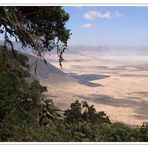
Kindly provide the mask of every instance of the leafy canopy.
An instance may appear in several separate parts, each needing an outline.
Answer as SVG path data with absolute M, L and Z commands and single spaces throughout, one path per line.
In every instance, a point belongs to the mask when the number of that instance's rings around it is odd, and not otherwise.
M 29 46 L 29 47 L 33 48 L 34 53 L 41 57 L 46 61 L 44 58 L 43 53 L 52 50 L 56 48 L 59 59 L 59 63 L 62 67 L 61 63 L 63 59 L 62 55 L 65 50 L 67 47 L 67 42 L 70 37 L 70 30 L 68 30 L 65 26 L 66 22 L 70 19 L 69 18 L 68 12 L 67 14 L 62 7 L 56 6 L 36 7 L 38 6 L 30 7 L 32 6 L 26 7 L 20 7 L 12 6 L 10 7 L 0 7 L 0 33 L 3 34 L 5 39 L 4 42 L 5 48 L 8 43 L 10 47 L 11 46 L 13 52 L 14 50 L 12 41 L 12 37 L 15 38 L 16 42 L 21 42 L 23 47 Z
M 65 119 L 64 117 L 64 122 L 67 123 L 76 123 L 85 121 L 86 122 L 95 124 L 93 123 L 105 123 L 110 124 L 111 122 L 109 118 L 103 111 L 99 112 L 98 113 L 92 104 L 90 107 L 86 101 L 79 102 L 77 99 L 75 102 L 71 104 L 70 109 L 66 110 L 64 113 Z

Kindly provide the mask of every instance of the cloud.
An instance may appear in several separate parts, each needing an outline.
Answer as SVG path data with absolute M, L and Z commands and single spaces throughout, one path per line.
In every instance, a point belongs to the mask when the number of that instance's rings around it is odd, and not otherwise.
M 85 24 L 80 27 L 82 28 L 92 28 L 96 27 L 92 24 L 88 23 L 89 24 Z
M 84 18 L 88 20 L 93 20 L 101 18 L 111 19 L 111 18 L 123 16 L 122 15 L 121 13 L 117 11 L 113 12 L 108 11 L 104 12 L 96 11 L 89 11 L 84 14 Z

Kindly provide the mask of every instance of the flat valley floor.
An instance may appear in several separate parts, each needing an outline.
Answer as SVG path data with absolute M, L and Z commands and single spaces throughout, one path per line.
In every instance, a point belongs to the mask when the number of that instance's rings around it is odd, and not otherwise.
M 81 100 L 85 100 L 94 105 L 97 111 L 105 111 L 112 121 L 117 121 L 126 123 L 132 125 L 139 125 L 143 122 L 148 121 L 148 57 L 144 55 L 140 56 L 139 55 L 129 56 L 125 55 L 123 56 L 115 55 L 117 56 L 100 55 L 96 52 L 82 52 L 78 54 L 75 53 L 71 54 L 69 53 L 64 55 L 65 61 L 63 64 L 63 71 L 78 81 L 69 83 L 63 82 L 53 85 L 47 84 L 45 79 L 41 81 L 48 86 L 49 96 L 54 100 L 55 104 L 64 110 L 68 108 L 72 102 L 73 102 L 77 99 Z M 51 63 L 55 66 L 59 68 L 59 66 L 56 60 L 51 60 L 50 64 Z M 51 56 L 50 55 L 50 59 L 55 59 L 55 55 Z

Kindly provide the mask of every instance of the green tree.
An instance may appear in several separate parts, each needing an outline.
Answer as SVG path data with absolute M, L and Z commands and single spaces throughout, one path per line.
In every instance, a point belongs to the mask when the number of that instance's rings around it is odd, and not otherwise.
M 0 112 L 0 122 L 4 117 L 6 113 L 18 104 L 20 96 L 22 96 L 22 94 L 28 87 L 26 86 L 28 86 L 24 78 L 28 76 L 29 76 L 27 61 L 28 60 L 27 57 L 24 56 L 19 54 L 16 54 L 17 59 L 15 58 L 14 57 L 10 51 L 6 50 L 4 50 L 1 46 L 0 49 L 0 88 L 0 107 L 1 105 Z
M 69 137 L 70 137 L 69 141 L 103 141 L 101 136 L 101 132 L 103 134 L 101 126 L 110 125 L 111 123 L 108 116 L 103 112 L 97 112 L 93 105 L 89 106 L 87 102 L 85 101 L 79 102 L 77 99 L 75 102 L 71 104 L 70 109 L 66 110 L 64 113 L 64 124 L 67 130 L 70 131 Z
M 36 141 L 36 139 L 43 141 L 45 140 L 44 135 L 44 130 L 39 126 L 39 122 L 38 120 L 39 116 L 39 112 L 42 110 L 43 106 L 46 106 L 48 110 L 53 116 L 54 117 L 58 120 L 58 116 L 57 109 L 51 101 L 46 101 L 42 102 L 42 99 L 45 98 L 44 92 L 47 92 L 47 88 L 46 87 L 41 85 L 38 81 L 34 81 L 30 83 L 27 83 L 26 79 L 29 75 L 29 71 L 27 61 L 29 60 L 26 56 L 19 54 L 16 51 L 16 56 L 14 57 L 11 51 L 3 49 L 4 48 L 0 47 L 0 85 L 0 137 L 0 141 L 24 141 L 31 140 Z M 48 135 L 47 140 L 49 137 L 50 141 L 53 137 Z M 55 118 L 53 120 L 51 117 L 51 122 L 55 123 Z M 47 132 L 49 129 L 48 127 Z
M 132 128 L 127 125 L 123 123 L 117 122 L 113 123 L 109 126 L 110 127 L 104 128 L 103 133 L 105 141 L 114 142 L 129 142 L 133 140 L 131 136 L 132 130 Z
M 48 7 L 43 6 L 39 7 L 38 6 L 20 7 L 12 6 L 10 7 L 0 7 L 0 32 L 2 35 L 3 33 L 5 38 L 4 43 L 5 49 L 7 46 L 5 45 L 9 44 L 11 47 L 13 52 L 15 53 L 11 39 L 12 36 L 17 42 L 21 42 L 23 47 L 28 46 L 33 48 L 35 53 L 39 56 L 43 58 L 44 58 L 42 53 L 53 50 L 53 49 L 57 49 L 57 53 L 59 57 L 59 60 L 60 66 L 63 59 L 62 55 L 65 50 L 67 47 L 67 42 L 70 37 L 70 30 L 66 29 L 65 25 L 69 18 L 68 12 L 67 14 L 62 7 L 58 6 L 46 6 Z
M 98 123 L 103 124 L 101 123 L 106 123 L 110 124 L 111 122 L 109 118 L 103 111 L 99 112 L 98 113 L 92 104 L 90 107 L 86 101 L 82 101 L 81 104 L 77 99 L 75 102 L 71 104 L 70 109 L 66 110 L 64 113 L 65 118 L 64 119 L 65 123 L 71 123 L 84 121 L 92 123 Z
M 81 109 L 81 104 L 77 99 L 75 102 L 70 105 L 70 109 L 66 110 L 64 113 L 65 118 L 64 119 L 65 123 L 70 123 L 77 122 L 82 120 Z

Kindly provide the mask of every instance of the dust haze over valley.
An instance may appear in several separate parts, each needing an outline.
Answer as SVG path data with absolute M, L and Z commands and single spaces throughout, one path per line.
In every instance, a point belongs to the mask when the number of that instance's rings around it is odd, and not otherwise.
M 70 104 L 76 100 L 86 100 L 89 104 L 93 104 L 97 111 L 105 111 L 112 121 L 115 122 L 117 121 L 126 123 L 130 125 L 139 125 L 144 122 L 148 120 L 148 54 L 148 47 L 144 46 L 135 47 L 117 46 L 101 46 L 97 47 L 77 46 L 72 46 L 65 51 L 64 56 L 63 68 L 61 69 L 58 63 L 57 53 L 45 54 L 45 57 L 48 63 L 47 65 L 40 59 L 37 60 L 37 75 L 34 73 L 36 57 L 29 54 L 29 60 L 30 68 L 32 71 L 31 82 L 33 78 L 34 79 L 38 79 L 43 85 L 47 86 L 48 90 L 47 94 L 54 102 L 60 109 L 64 110 L 69 108 Z M 18 44 L 14 47 L 19 50 L 26 53 L 27 48 L 23 51 L 19 48 Z
M 63 67 L 62 71 L 57 69 L 60 68 L 56 54 L 47 55 L 45 56 L 49 63 L 53 64 L 46 67 L 39 64 L 38 69 L 38 77 L 43 84 L 48 86 L 48 91 L 49 95 L 58 106 L 64 110 L 68 108 L 71 103 L 77 99 L 82 100 L 87 100 L 90 104 L 94 104 L 95 108 L 99 111 L 104 111 L 108 114 L 112 121 L 119 121 L 124 122 L 131 125 L 138 125 L 145 121 L 147 121 L 148 117 L 148 99 L 147 101 L 148 95 L 148 50 L 147 52 L 148 47 L 96 47 L 70 47 L 68 51 L 65 52 L 64 57 Z

